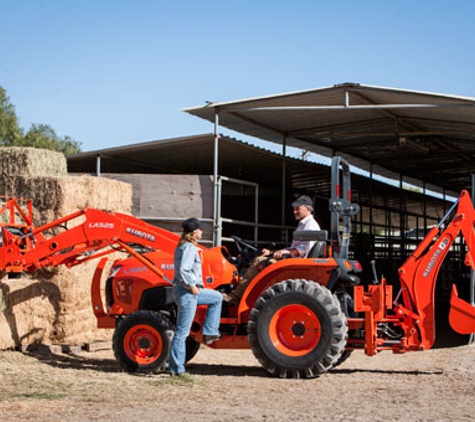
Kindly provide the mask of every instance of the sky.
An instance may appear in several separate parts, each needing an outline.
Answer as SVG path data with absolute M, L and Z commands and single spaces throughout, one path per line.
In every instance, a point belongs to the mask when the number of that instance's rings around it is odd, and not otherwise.
M 345 82 L 475 97 L 475 1 L 471 0 L 102 0 L 0 0 L 0 82 L 14 106 L 22 128 L 28 130 L 32 124 L 48 124 L 61 136 L 69 136 L 80 143 L 83 151 L 88 151 L 156 140 L 213 132 L 213 124 L 181 111 L 188 107 L 204 105 L 206 101 L 229 101 L 330 86 Z

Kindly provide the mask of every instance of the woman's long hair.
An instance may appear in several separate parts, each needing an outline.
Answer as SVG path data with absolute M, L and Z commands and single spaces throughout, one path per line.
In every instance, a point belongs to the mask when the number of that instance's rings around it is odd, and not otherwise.
M 178 245 L 179 246 L 183 245 L 185 242 L 189 242 L 195 244 L 197 243 L 197 241 L 194 234 L 194 232 L 195 231 L 187 233 L 183 232 L 179 240 Z

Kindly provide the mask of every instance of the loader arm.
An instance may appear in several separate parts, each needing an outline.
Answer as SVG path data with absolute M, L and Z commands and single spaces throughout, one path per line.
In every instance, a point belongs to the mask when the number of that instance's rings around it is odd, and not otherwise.
M 116 212 L 108 212 L 89 208 L 85 208 L 48 224 L 35 228 L 32 224 L 32 219 L 27 215 L 19 215 L 24 220 L 22 224 L 8 218 L 6 223 L 0 223 L 2 230 L 0 253 L 0 271 L 9 272 L 33 272 L 41 268 L 63 265 L 71 267 L 96 258 L 118 251 L 125 252 L 135 257 L 158 276 L 168 281 L 163 272 L 137 251 L 137 247 L 148 250 L 164 250 L 172 253 L 180 237 L 170 232 L 148 224 L 143 221 L 132 216 Z M 3 210 L 9 212 L 16 209 L 15 199 L 10 199 L 9 207 Z M 46 232 L 64 230 L 58 234 L 48 237 Z M 65 231 L 64 226 L 69 223 L 73 227 Z M 11 226 L 15 227 L 16 231 L 12 231 Z
M 458 200 L 437 226 L 432 228 L 427 235 L 399 270 L 399 274 L 404 305 L 396 308 L 397 314 L 406 315 L 412 319 L 414 326 L 419 332 L 421 349 L 429 349 L 435 342 L 435 288 L 439 271 L 443 262 L 456 238 L 461 234 L 465 241 L 467 252 L 464 263 L 473 270 L 475 270 L 475 211 L 469 195 L 467 191 L 462 191 Z M 453 330 L 466 333 L 475 331 L 475 308 L 458 297 L 455 289 L 452 295 L 449 320 Z

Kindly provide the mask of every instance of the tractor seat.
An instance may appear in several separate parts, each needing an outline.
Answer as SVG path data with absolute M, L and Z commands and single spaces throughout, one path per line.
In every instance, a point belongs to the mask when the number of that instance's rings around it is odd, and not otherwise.
M 312 247 L 307 255 L 307 258 L 321 258 L 325 256 L 325 252 L 327 244 L 328 235 L 328 231 L 324 230 L 302 230 L 300 231 L 294 231 L 293 236 L 293 240 L 304 241 L 314 241 L 316 242 Z
M 307 258 L 321 258 L 325 257 L 326 245 L 327 245 L 325 241 L 317 241 L 312 247 L 307 255 Z

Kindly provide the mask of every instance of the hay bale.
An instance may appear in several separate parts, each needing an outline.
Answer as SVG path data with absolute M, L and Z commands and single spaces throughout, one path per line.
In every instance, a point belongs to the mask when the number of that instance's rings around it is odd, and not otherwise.
M 62 215 L 66 215 L 82 208 L 86 207 L 109 211 L 117 211 L 130 213 L 132 205 L 132 185 L 119 181 L 101 177 L 95 177 L 87 175 L 81 176 L 70 176 L 61 178 L 59 197 L 61 201 L 58 208 L 58 212 Z
M 0 174 L 3 176 L 62 176 L 67 175 L 67 163 L 64 154 L 50 150 L 27 147 L 0 147 Z
M 90 287 L 97 261 L 93 260 L 73 268 L 59 267 L 49 271 L 42 271 L 35 274 L 36 278 L 10 279 L 6 277 L 0 280 L 0 311 L 0 350 L 31 344 L 79 344 L 100 340 L 111 340 L 111 330 L 96 329 L 97 322 L 93 313 L 90 295 Z M 39 226 L 50 222 L 86 207 L 110 211 L 130 212 L 132 204 L 132 188 L 130 184 L 114 180 L 89 176 L 62 176 L 54 175 L 42 176 L 22 173 L 23 175 L 9 173 L 13 167 L 7 166 L 9 170 L 0 173 L 0 195 L 33 199 L 34 217 L 35 225 Z M 38 164 L 28 163 L 29 167 L 28 173 L 33 173 L 35 168 L 39 168 Z M 113 253 L 110 260 L 110 266 L 113 260 L 124 254 Z
M 92 279 L 98 260 L 93 260 L 69 269 L 63 266 L 50 270 L 39 271 L 32 275 L 27 275 L 19 279 L 9 279 L 5 276 L 0 282 L 0 350 L 12 349 L 21 346 L 36 344 L 50 345 L 54 344 L 73 345 L 81 345 L 95 341 L 111 341 L 113 330 L 97 329 L 97 321 L 93 312 L 90 293 Z M 105 284 L 105 280 L 113 262 L 125 254 L 115 252 L 111 254 L 108 264 L 105 269 L 102 284 Z
M 92 277 L 98 261 L 94 260 L 70 269 L 63 267 L 59 267 L 56 275 L 52 277 L 51 281 L 61 294 L 61 298 L 58 304 L 57 314 L 52 322 L 54 329 L 50 334 L 49 340 L 53 343 L 60 344 L 82 344 L 100 340 L 110 340 L 112 335 L 111 330 L 97 329 L 97 321 L 93 313 L 90 292 Z M 104 278 L 107 274 L 114 260 L 120 256 L 124 257 L 123 254 L 114 253 L 109 260 L 109 265 L 104 272 Z
M 60 189 L 61 177 L 53 176 L 48 177 L 28 176 L 14 176 L 0 175 L 0 194 L 4 196 L 31 199 L 33 202 L 34 213 L 33 214 L 35 226 L 43 225 L 60 217 L 61 192 Z
M 0 176 L 0 195 L 18 197 L 32 200 L 34 209 L 34 221 L 37 226 L 45 224 L 83 208 L 87 207 L 110 211 L 130 212 L 132 201 L 132 188 L 130 184 L 110 179 L 85 175 L 81 176 L 51 176 L 47 177 L 29 176 Z
M 0 283 L 0 301 L 2 305 L 2 312 L 0 316 L 0 350 L 10 349 L 20 345 L 37 344 L 51 344 L 55 325 L 55 321 L 60 301 L 61 294 L 56 286 L 51 282 L 26 278 L 11 280 L 4 278 Z

